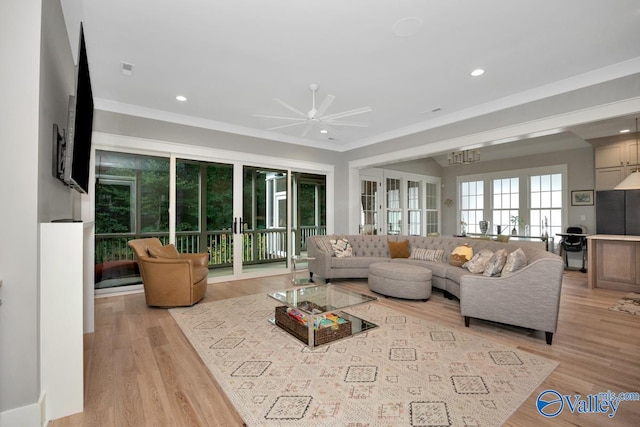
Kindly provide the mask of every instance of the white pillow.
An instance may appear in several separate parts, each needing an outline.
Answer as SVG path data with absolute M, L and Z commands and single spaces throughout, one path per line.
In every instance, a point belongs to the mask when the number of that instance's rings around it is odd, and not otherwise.
M 506 276 L 526 266 L 527 264 L 526 256 L 524 252 L 521 248 L 516 249 L 518 250 L 512 252 L 508 255 L 503 269 L 502 270 L 502 276 Z
M 488 262 L 482 275 L 489 276 L 496 276 L 500 274 L 505 264 L 507 256 L 507 252 L 506 249 L 500 249 L 494 253 Z
M 410 257 L 414 259 L 430 261 L 438 262 L 442 262 L 442 258 L 444 254 L 444 249 L 436 249 L 416 248 L 412 248 Z
M 330 242 L 336 257 L 352 257 L 352 247 L 346 238 L 342 238 L 340 239 L 331 239 Z
M 483 249 L 474 255 L 472 259 L 463 264 L 462 267 L 467 269 L 470 272 L 475 274 L 484 272 L 486 267 L 494 252 L 488 249 Z

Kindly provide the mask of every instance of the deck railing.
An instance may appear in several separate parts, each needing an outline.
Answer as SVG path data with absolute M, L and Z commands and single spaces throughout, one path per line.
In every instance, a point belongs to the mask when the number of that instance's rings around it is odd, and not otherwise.
M 233 262 L 233 243 L 234 235 L 229 229 L 204 233 L 194 232 L 176 232 L 176 249 L 182 253 L 189 253 L 209 251 L 209 267 L 222 267 L 231 266 Z M 247 230 L 243 231 L 243 264 L 259 264 L 280 261 L 286 259 L 287 249 L 286 228 L 275 228 L 273 229 Z M 95 265 L 109 261 L 124 260 L 134 260 L 133 251 L 126 245 L 129 240 L 142 238 L 157 237 L 166 245 L 169 241 L 169 233 L 152 233 L 132 234 L 96 234 L 95 239 Z M 326 234 L 326 227 L 309 226 L 293 230 L 293 241 L 295 253 L 298 254 L 302 251 L 306 251 L 306 243 L 309 236 L 320 234 Z M 206 245 L 202 246 L 200 240 L 204 234 Z

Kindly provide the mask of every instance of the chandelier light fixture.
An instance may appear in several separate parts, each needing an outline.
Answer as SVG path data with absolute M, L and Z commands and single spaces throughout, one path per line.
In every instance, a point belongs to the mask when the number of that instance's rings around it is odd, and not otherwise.
M 453 151 L 448 154 L 449 165 L 456 165 L 471 164 L 480 161 L 480 154 L 479 150 L 473 150 L 467 150 Z
M 613 188 L 616 190 L 631 190 L 640 189 L 640 165 L 637 163 L 635 170 L 615 187 Z M 639 143 L 638 140 L 638 118 L 636 118 L 636 164 L 640 159 L 638 156 L 639 149 L 638 148 Z

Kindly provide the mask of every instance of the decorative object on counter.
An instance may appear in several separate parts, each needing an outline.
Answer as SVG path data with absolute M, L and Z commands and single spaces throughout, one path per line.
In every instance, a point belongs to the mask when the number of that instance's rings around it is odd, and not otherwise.
M 521 226 L 523 222 L 523 218 L 519 216 L 512 216 L 511 215 L 510 220 L 512 227 L 511 234 L 514 236 L 518 235 L 519 231 L 519 227 Z
M 486 220 L 481 220 L 479 223 L 480 230 L 483 235 L 486 235 L 488 231 L 490 224 L 490 222 Z
M 466 236 L 466 230 L 467 224 L 465 220 L 463 219 L 461 219 L 460 224 L 460 230 L 461 236 Z
M 496 234 L 500 235 L 502 231 L 502 226 L 500 225 L 496 225 Z

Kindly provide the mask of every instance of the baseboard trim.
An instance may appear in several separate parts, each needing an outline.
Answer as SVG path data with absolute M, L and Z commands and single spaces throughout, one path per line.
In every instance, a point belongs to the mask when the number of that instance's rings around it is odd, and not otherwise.
M 23 427 L 29 427 L 38 426 L 45 427 L 49 424 L 46 418 L 46 397 L 43 392 L 37 402 L 32 404 L 2 412 L 0 412 L 0 426 Z

